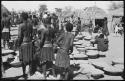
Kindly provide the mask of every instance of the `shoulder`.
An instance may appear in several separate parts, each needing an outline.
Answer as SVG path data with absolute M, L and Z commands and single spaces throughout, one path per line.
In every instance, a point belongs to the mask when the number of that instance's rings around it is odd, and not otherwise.
M 22 23 L 19 25 L 19 29 L 22 29 L 24 27 L 24 23 Z

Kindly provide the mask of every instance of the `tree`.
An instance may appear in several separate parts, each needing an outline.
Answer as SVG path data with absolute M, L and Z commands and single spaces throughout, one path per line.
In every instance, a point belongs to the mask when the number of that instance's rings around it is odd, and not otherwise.
M 55 8 L 56 14 L 60 17 L 62 13 L 62 9 L 60 8 Z
M 39 12 L 42 13 L 43 13 L 48 10 L 47 7 L 47 5 L 45 4 L 40 4 L 39 7 Z
M 114 10 L 119 8 L 123 8 L 124 6 L 123 2 L 119 2 L 111 1 L 111 5 L 109 6 L 109 10 Z
M 65 6 L 62 13 L 64 17 L 65 16 L 69 16 L 72 12 L 73 13 L 72 11 L 73 7 L 71 6 Z

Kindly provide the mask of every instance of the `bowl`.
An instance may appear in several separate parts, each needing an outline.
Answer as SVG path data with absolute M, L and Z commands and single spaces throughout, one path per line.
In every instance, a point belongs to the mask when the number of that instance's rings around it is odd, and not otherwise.
M 112 60 L 112 63 L 115 64 L 124 64 L 124 58 L 116 58 Z
M 89 58 L 94 59 L 98 58 L 98 55 L 99 57 L 98 51 L 92 50 L 87 50 L 87 53 L 86 54 Z
M 105 72 L 105 74 L 115 76 L 121 76 L 123 72 L 123 70 L 122 69 L 111 66 L 110 67 L 106 67 L 103 69 Z
M 86 48 L 78 48 L 76 49 L 80 52 L 85 52 L 86 50 Z

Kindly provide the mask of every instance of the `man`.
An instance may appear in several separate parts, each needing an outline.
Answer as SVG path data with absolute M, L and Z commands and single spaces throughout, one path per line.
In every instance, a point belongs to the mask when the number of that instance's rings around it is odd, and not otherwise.
M 81 21 L 79 16 L 78 18 L 77 25 L 76 32 L 75 36 L 77 36 L 81 30 Z
M 109 31 L 107 25 L 107 18 L 105 16 L 104 20 L 104 24 L 103 27 L 102 32 L 106 37 L 107 38 L 109 34 Z

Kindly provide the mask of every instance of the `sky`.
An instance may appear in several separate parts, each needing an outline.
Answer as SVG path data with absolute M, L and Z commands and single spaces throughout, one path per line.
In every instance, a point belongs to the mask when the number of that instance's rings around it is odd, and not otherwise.
M 2 4 L 10 11 L 12 11 L 13 8 L 15 11 L 24 10 L 29 10 L 33 11 L 34 10 L 38 10 L 40 4 L 46 4 L 48 8 L 49 11 L 54 11 L 55 8 L 64 8 L 66 6 L 71 6 L 75 9 L 81 9 L 87 7 L 94 6 L 95 5 L 100 8 L 104 9 L 104 11 L 109 12 L 107 10 L 109 6 L 111 3 L 110 2 L 112 1 L 2 1 Z M 114 1 L 117 2 L 121 2 L 119 1 Z

